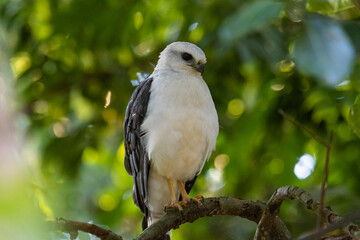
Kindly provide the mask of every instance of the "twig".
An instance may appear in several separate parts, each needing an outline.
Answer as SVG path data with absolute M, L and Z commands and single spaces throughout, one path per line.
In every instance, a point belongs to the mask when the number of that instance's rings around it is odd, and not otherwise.
M 357 211 L 345 217 L 333 224 L 328 226 L 327 228 L 319 230 L 315 233 L 302 238 L 297 239 L 299 240 L 312 240 L 320 237 L 327 233 L 328 233 L 337 229 L 342 228 L 347 224 L 353 221 L 360 219 L 360 210 Z M 348 237 L 350 233 L 350 239 L 352 235 L 353 236 L 356 231 L 359 231 L 359 227 L 355 225 L 351 224 L 347 227 L 349 231 L 347 235 Z
M 283 117 L 291 122 L 306 132 L 315 140 L 326 147 L 326 155 L 324 173 L 324 178 L 322 182 L 321 189 L 320 202 L 320 206 L 318 209 L 318 216 L 317 227 L 318 231 L 322 226 L 323 221 L 324 223 L 324 216 L 323 211 L 324 207 L 325 195 L 326 187 L 328 178 L 329 168 L 330 152 L 332 144 L 333 136 L 333 131 L 330 132 L 330 134 L 329 139 L 327 143 L 316 134 L 295 119 L 289 115 L 284 111 L 284 110 L 280 109 L 278 111 Z
M 294 186 L 285 186 L 277 189 L 268 202 L 265 210 L 262 215 L 261 219 L 257 227 L 254 239 L 262 239 L 260 240 L 275 239 L 268 235 L 273 225 L 273 221 L 279 213 L 282 202 L 287 199 L 295 199 L 299 201 L 305 205 L 308 209 L 314 211 L 315 213 L 319 213 L 319 203 L 313 199 L 309 193 L 298 187 Z M 360 217 L 357 215 L 347 218 L 343 218 L 334 213 L 330 208 L 324 208 L 322 212 L 328 223 L 334 225 L 335 229 L 339 228 L 350 222 L 355 219 Z M 353 224 L 348 224 L 344 229 L 347 234 L 346 237 L 350 236 L 354 236 L 354 233 L 359 231 L 359 227 Z M 314 237 L 310 238 L 306 238 L 306 240 L 317 239 Z M 332 230 L 327 230 L 323 234 L 330 232 Z
M 279 114 L 281 115 L 286 119 L 291 122 L 295 125 L 299 127 L 301 129 L 306 132 L 315 140 L 319 143 L 327 147 L 327 143 L 315 133 L 311 130 L 299 122 L 294 118 L 288 114 L 282 109 L 278 109 Z
M 78 235 L 78 231 L 86 232 L 96 236 L 102 240 L 123 240 L 123 238 L 109 230 L 100 227 L 94 224 L 75 221 L 63 219 L 64 218 L 60 218 L 55 221 L 48 221 L 48 223 L 51 227 L 51 229 L 56 230 L 61 230 L 59 231 L 70 233 L 71 237 L 71 239 L 75 239 Z
M 318 216 L 317 229 L 318 231 L 322 226 L 323 221 L 324 223 L 323 211 L 325 198 L 325 194 L 328 177 L 329 170 L 329 166 L 330 154 L 332 144 L 333 136 L 333 131 L 331 131 L 330 134 L 328 142 L 326 148 L 326 156 L 324 174 L 324 178 L 321 187 L 321 191 L 320 204 Z

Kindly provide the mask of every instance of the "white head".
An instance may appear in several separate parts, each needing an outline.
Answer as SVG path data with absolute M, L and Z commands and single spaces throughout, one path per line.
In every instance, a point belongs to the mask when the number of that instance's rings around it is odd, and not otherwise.
M 177 72 L 185 71 L 191 74 L 202 74 L 204 70 L 204 66 L 206 62 L 206 57 L 203 51 L 198 47 L 194 44 L 187 42 L 173 42 L 166 47 L 161 53 L 155 70 L 166 69 L 170 69 Z

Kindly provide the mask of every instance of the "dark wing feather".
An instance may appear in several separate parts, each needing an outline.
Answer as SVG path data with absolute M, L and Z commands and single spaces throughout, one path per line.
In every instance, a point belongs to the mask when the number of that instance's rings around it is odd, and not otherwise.
M 126 114 L 124 122 L 124 134 L 125 156 L 125 160 L 124 162 L 126 171 L 133 177 L 134 186 L 133 187 L 133 201 L 140 209 L 144 215 L 144 221 L 145 223 L 148 216 L 148 211 L 146 204 L 148 198 L 147 187 L 147 182 L 149 170 L 150 169 L 148 155 L 145 148 L 142 143 L 141 138 L 143 134 L 141 131 L 141 126 L 146 115 L 148 104 L 150 97 L 150 90 L 153 79 L 152 78 L 148 78 L 139 85 L 134 91 L 130 99 L 126 110 Z M 143 224 L 143 228 L 147 228 L 147 224 Z

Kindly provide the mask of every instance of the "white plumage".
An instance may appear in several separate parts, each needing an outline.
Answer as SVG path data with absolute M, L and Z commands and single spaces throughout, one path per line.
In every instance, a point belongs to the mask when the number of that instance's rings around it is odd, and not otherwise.
M 152 75 L 135 90 L 128 106 L 124 125 L 125 143 L 126 154 L 125 159 L 125 168 L 134 179 L 134 185 L 133 198 L 135 203 L 144 213 L 146 222 L 142 224 L 145 228 L 164 215 L 164 205 L 172 205 L 182 209 L 181 205 L 191 200 L 187 194 L 195 180 L 196 176 L 200 173 L 206 161 L 210 156 L 215 147 L 219 128 L 216 110 L 209 90 L 202 76 L 206 59 L 204 52 L 194 44 L 183 42 L 174 42 L 166 47 L 160 55 L 159 60 Z M 182 204 L 178 203 L 180 192 L 183 200 Z M 192 183 L 186 187 L 185 183 Z
M 150 90 L 151 96 L 149 101 L 147 115 L 140 129 L 146 133 L 144 141 L 151 165 L 148 186 L 149 201 L 148 205 L 153 219 L 163 215 L 163 206 L 171 202 L 171 196 L 168 188 L 167 179 L 188 181 L 201 172 L 205 162 L 209 157 L 215 146 L 218 133 L 218 116 L 209 90 L 200 73 L 188 65 L 173 52 L 186 52 L 192 55 L 196 62 L 206 63 L 206 58 L 202 50 L 193 44 L 182 42 L 177 42 L 170 45 L 161 53 L 159 61 L 152 76 L 153 82 Z M 174 184 L 177 200 L 180 193 L 178 186 Z

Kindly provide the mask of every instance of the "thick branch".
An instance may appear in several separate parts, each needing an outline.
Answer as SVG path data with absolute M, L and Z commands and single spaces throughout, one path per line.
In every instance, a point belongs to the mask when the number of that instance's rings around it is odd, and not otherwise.
M 177 208 L 169 208 L 164 216 L 140 234 L 136 239 L 141 240 L 147 239 L 148 240 L 155 239 L 165 234 L 172 229 L 176 229 L 182 224 L 188 222 L 192 222 L 201 217 L 219 215 L 229 215 L 242 217 L 254 222 L 258 223 L 265 208 L 265 203 L 260 201 L 253 201 L 237 199 L 230 197 L 219 197 L 215 198 L 210 198 L 202 199 L 202 205 L 200 206 L 194 202 L 190 203 L 180 213 Z M 110 231 L 97 226 L 93 224 L 79 222 L 62 219 L 58 219 L 57 221 L 50 222 L 52 229 L 70 233 L 71 235 L 76 237 L 78 231 L 87 232 L 97 236 L 103 240 L 122 240 L 122 237 Z M 290 239 L 291 237 L 286 225 L 282 222 L 280 218 L 276 217 L 274 221 L 273 231 L 271 233 L 272 236 L 277 236 L 277 239 Z
M 318 213 L 319 205 L 310 195 L 310 194 L 299 188 L 294 186 L 287 186 L 278 189 L 272 196 L 267 204 L 263 202 L 237 199 L 230 197 L 219 197 L 202 199 L 202 205 L 200 206 L 194 202 L 191 203 L 180 212 L 177 208 L 169 208 L 164 216 L 140 234 L 135 240 L 150 240 L 162 236 L 172 229 L 178 228 L 181 224 L 194 221 L 205 216 L 224 215 L 238 216 L 249 220 L 258 223 L 258 227 L 256 231 L 255 239 L 292 239 L 286 226 L 277 215 L 279 211 L 280 206 L 285 199 L 296 199 L 304 204 L 308 209 Z M 52 229 L 70 233 L 73 239 L 75 239 L 78 231 L 88 232 L 98 237 L 103 240 L 122 240 L 122 237 L 108 230 L 92 224 L 62 219 L 56 221 L 50 222 Z M 327 222 L 334 225 L 333 227 L 339 228 L 343 226 L 353 219 L 340 217 L 328 208 L 324 208 L 323 213 Z M 357 226 L 353 224 L 348 224 L 345 229 L 348 236 L 359 230 Z M 336 224 L 341 220 L 341 225 Z M 348 239 L 346 238 L 335 238 L 338 239 Z
M 230 197 L 218 197 L 216 198 L 207 198 L 202 200 L 202 206 L 199 207 L 196 203 L 192 203 L 180 213 L 176 208 L 169 208 L 164 217 L 163 217 L 140 234 L 136 240 L 145 240 L 154 239 L 163 235 L 173 228 L 176 229 L 182 224 L 188 222 L 192 222 L 201 217 L 217 215 L 226 215 L 239 216 L 258 223 L 265 208 L 265 203 L 258 201 L 241 200 Z M 290 239 L 291 237 L 287 228 L 280 218 L 275 218 L 274 221 L 273 230 L 270 235 L 272 236 L 276 236 L 276 239 Z

